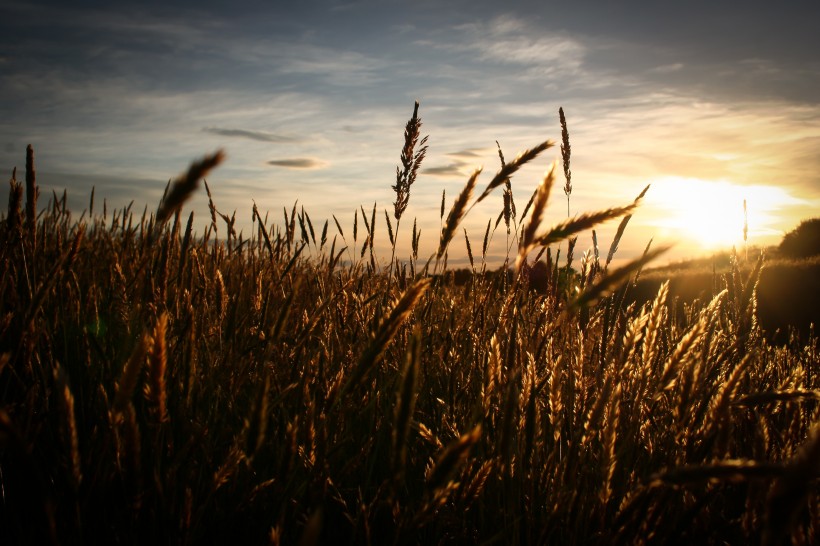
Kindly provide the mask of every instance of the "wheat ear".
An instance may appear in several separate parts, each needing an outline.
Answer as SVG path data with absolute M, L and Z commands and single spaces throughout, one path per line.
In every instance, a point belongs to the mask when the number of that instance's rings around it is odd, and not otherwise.
M 222 149 L 191 164 L 187 172 L 176 179 L 167 194 L 162 200 L 158 208 L 156 216 L 156 224 L 158 228 L 167 221 L 174 212 L 180 208 L 198 186 L 200 181 L 213 169 L 225 160 L 225 155 Z

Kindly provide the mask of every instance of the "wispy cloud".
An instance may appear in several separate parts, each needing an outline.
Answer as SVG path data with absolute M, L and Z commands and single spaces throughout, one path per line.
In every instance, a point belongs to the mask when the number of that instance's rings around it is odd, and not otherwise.
M 249 139 L 262 142 L 281 143 L 293 143 L 300 140 L 294 137 L 264 132 L 238 129 L 233 129 L 214 127 L 205 127 L 202 132 L 223 136 Z
M 333 85 L 348 87 L 358 87 L 368 84 L 375 84 L 381 82 L 385 77 L 379 73 L 390 65 L 386 60 L 353 51 L 348 51 L 310 44 L 298 44 L 298 46 L 266 48 L 265 53 L 267 58 L 274 56 L 277 62 L 277 71 L 284 75 L 302 75 L 318 77 Z M 280 51 L 272 54 L 271 51 Z
M 422 174 L 440 177 L 461 177 L 465 176 L 465 169 L 468 165 L 463 162 L 457 162 L 446 165 L 430 167 L 422 169 Z
M 490 22 L 486 39 L 477 39 L 472 45 L 480 50 L 485 58 L 504 63 L 510 63 L 528 66 L 549 65 L 561 68 L 575 68 L 581 64 L 586 49 L 578 40 L 557 34 L 536 35 L 530 27 L 522 21 L 506 17 L 500 17 Z
M 682 63 L 672 63 L 655 67 L 649 71 L 660 74 L 667 74 L 679 71 L 685 67 Z
M 468 53 L 471 59 L 503 65 L 515 65 L 525 67 L 529 70 L 537 69 L 542 75 L 546 69 L 552 74 L 576 72 L 582 64 L 587 49 L 580 41 L 558 32 L 546 32 L 542 29 L 535 28 L 523 19 L 507 16 L 499 16 L 486 23 L 473 23 L 457 25 L 450 29 L 450 36 L 442 36 L 437 40 L 418 40 L 417 44 L 424 45 L 454 53 Z
M 267 162 L 268 165 L 292 169 L 320 169 L 328 166 L 327 162 L 314 158 L 286 158 L 288 159 L 271 160 Z
M 479 160 L 486 158 L 490 153 L 496 153 L 488 148 L 466 148 L 452 152 L 444 153 L 445 157 L 452 159 L 448 164 L 433 166 L 421 169 L 422 174 L 443 178 L 463 178 L 469 176 L 475 168 L 479 166 Z
M 450 157 L 467 159 L 478 158 L 484 157 L 487 151 L 486 149 L 478 148 L 473 148 L 449 153 L 445 154 Z

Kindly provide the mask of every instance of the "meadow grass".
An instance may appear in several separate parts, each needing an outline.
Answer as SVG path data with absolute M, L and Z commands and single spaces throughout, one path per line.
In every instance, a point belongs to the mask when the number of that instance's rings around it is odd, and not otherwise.
M 694 302 L 681 314 L 670 311 L 668 282 L 644 305 L 628 302 L 636 277 L 659 249 L 614 270 L 608 266 L 619 242 L 614 240 L 604 265 L 592 254 L 582 256 L 580 273 L 571 269 L 573 243 L 562 265 L 550 247 L 606 220 L 623 218 L 617 240 L 638 202 L 569 218 L 546 230 L 541 227 L 555 170 L 545 178 L 520 216 L 515 216 L 510 179 L 519 167 L 553 145 L 543 142 L 503 165 L 476 199 L 477 171 L 443 218 L 438 250 L 424 263 L 414 224 L 412 256 L 395 257 L 399 226 L 423 152 L 417 107 L 406 131 L 396 185 L 395 230 L 385 215 L 394 255 L 384 268 L 373 257 L 377 210 L 365 211 L 347 235 L 334 216 L 337 234 L 318 232 L 305 209 L 286 211 L 283 225 L 267 224 L 253 206 L 254 234 L 245 240 L 210 200 L 211 224 L 200 237 L 181 213 L 185 199 L 223 155 L 207 156 L 167 189 L 156 215 L 135 216 L 130 207 L 95 214 L 93 199 L 77 220 L 56 195 L 37 216 L 33 150 L 28 148 L 24 215 L 22 183 L 12 177 L 8 210 L 0 227 L 0 537 L 4 544 L 46 543 L 289 544 L 579 543 L 620 544 L 715 543 L 816 544 L 820 539 L 817 341 L 772 347 L 761 333 L 756 314 L 756 288 L 763 264 L 742 275 L 736 265 L 703 303 Z M 474 275 L 457 285 L 447 269 L 448 246 L 472 206 L 502 186 L 509 192 L 502 215 L 518 239 L 513 272 L 486 271 L 488 224 L 480 254 L 468 246 Z M 562 110 L 565 193 L 570 204 L 569 144 Z

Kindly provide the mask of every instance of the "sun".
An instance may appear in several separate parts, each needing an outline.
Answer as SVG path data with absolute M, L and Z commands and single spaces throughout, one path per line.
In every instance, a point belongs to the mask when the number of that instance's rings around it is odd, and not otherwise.
M 771 224 L 779 207 L 789 201 L 789 195 L 777 188 L 769 186 L 744 186 L 725 181 L 712 181 L 693 178 L 666 177 L 653 182 L 646 199 L 646 205 L 658 216 L 651 222 L 663 230 L 668 237 L 687 240 L 706 250 L 715 250 L 741 246 L 755 233 Z M 747 230 L 746 241 L 743 230 Z

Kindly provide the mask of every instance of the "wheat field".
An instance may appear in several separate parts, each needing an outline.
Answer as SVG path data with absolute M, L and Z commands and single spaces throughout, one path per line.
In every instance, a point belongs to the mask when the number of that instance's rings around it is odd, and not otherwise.
M 93 202 L 77 217 L 56 194 L 39 212 L 33 148 L 28 148 L 24 181 L 13 174 L 0 232 L 0 542 L 7 544 L 327 544 L 667 544 L 671 543 L 816 544 L 820 541 L 820 429 L 817 339 L 775 347 L 763 337 L 756 317 L 756 287 L 765 260 L 744 275 L 736 263 L 707 299 L 687 304 L 684 315 L 671 312 L 667 282 L 646 305 L 631 303 L 628 294 L 644 266 L 664 250 L 648 248 L 643 256 L 616 269 L 611 263 L 636 201 L 545 226 L 544 212 L 555 183 L 571 198 L 570 146 L 563 110 L 559 161 L 543 179 L 523 211 L 515 211 L 510 180 L 520 167 L 554 145 L 544 141 L 507 162 L 499 147 L 501 168 L 486 184 L 477 170 L 448 208 L 442 196 L 440 244 L 430 257 L 418 255 L 418 232 L 403 215 L 426 150 L 417 105 L 405 129 L 392 214 L 357 210 L 351 226 L 332 218 L 320 225 L 294 206 L 277 225 L 253 207 L 253 237 L 237 236 L 232 218 L 210 201 L 211 223 L 202 234 L 193 233 L 194 215 L 183 212 L 186 199 L 224 158 L 220 152 L 203 158 L 169 186 L 155 214 L 103 207 Z M 458 284 L 446 264 L 451 242 L 472 207 L 496 191 L 504 193 L 504 208 L 485 234 L 466 239 L 472 275 Z M 575 237 L 606 220 L 622 221 L 604 260 L 598 252 L 574 258 Z M 513 226 L 517 238 L 504 271 L 489 271 L 486 261 L 488 235 Z M 374 237 L 387 237 L 393 249 L 389 261 L 374 256 Z M 409 256 L 400 255 L 399 237 L 412 242 Z

